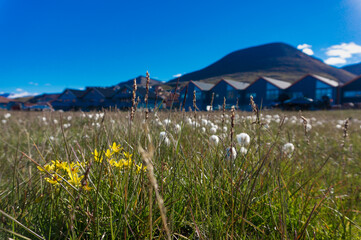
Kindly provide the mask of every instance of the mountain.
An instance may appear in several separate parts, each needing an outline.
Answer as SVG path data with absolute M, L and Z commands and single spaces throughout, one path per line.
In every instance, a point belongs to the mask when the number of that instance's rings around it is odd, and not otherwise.
M 356 75 L 361 75 L 361 61 L 360 63 L 349 65 L 342 67 L 342 69 L 347 71 Z
M 139 76 L 135 78 L 138 87 L 145 87 L 146 85 L 146 81 L 147 81 L 145 76 Z M 130 80 L 122 82 L 119 83 L 114 86 L 121 86 L 126 85 L 133 86 L 134 82 L 134 79 L 130 79 Z M 164 85 L 162 84 L 165 84 L 161 81 L 153 79 L 150 79 L 150 86 Z
M 354 78 L 355 75 L 347 71 L 330 66 L 315 58 L 305 54 L 297 49 L 285 43 L 271 43 L 269 44 L 252 47 L 236 51 L 229 54 L 212 64 L 200 70 L 186 74 L 180 77 L 181 82 L 192 80 L 196 81 L 200 80 L 213 83 L 219 81 L 221 77 L 230 78 L 234 80 L 251 82 L 260 76 L 265 76 L 286 81 L 293 82 L 297 80 L 308 73 L 315 74 L 342 82 L 346 82 Z M 173 79 L 169 82 L 172 86 L 178 79 Z

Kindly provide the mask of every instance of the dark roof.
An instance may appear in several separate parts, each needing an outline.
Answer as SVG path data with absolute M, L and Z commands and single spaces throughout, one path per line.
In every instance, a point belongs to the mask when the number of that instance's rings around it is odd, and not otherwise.
M 85 90 L 70 89 L 65 89 L 64 92 L 67 91 L 71 92 L 73 94 L 78 98 L 80 98 L 85 92 Z
M 110 98 L 115 94 L 116 90 L 112 87 L 91 87 L 93 88 L 89 88 L 89 90 L 94 89 L 95 89 L 99 92 L 106 98 Z
M 200 89 L 204 91 L 207 91 L 211 89 L 214 85 L 214 84 L 207 83 L 201 82 L 196 81 L 198 82 L 196 82 L 191 80 L 190 82 L 191 82 L 195 85 Z
M 357 77 L 350 81 L 349 81 L 342 85 L 342 87 L 343 87 L 351 83 L 356 81 L 361 80 L 361 75 Z
M 321 76 L 313 74 L 307 74 L 305 75 L 301 78 L 295 82 L 291 84 L 288 88 L 290 88 L 294 85 L 295 85 L 299 82 L 308 77 L 311 77 L 318 80 L 323 82 L 333 87 L 338 87 L 339 85 L 339 83 L 338 82 Z
M 238 90 L 242 90 L 249 86 L 249 83 L 246 82 L 236 81 L 229 79 L 221 79 L 223 80 L 228 83 L 228 84 L 232 86 Z
M 291 84 L 291 83 L 276 79 L 267 77 L 260 77 L 263 79 L 269 82 L 277 87 L 281 89 L 285 89 L 289 87 Z

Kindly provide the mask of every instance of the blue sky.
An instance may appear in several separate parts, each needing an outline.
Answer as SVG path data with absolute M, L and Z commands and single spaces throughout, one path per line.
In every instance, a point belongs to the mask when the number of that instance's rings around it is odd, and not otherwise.
M 80 0 L 0 0 L 0 92 L 26 93 L 61 92 L 65 87 L 80 88 L 87 86 L 109 86 L 144 74 L 148 70 L 153 78 L 168 80 L 177 74 L 182 74 L 203 68 L 232 51 L 269 42 L 285 42 L 336 66 L 340 66 L 361 61 L 361 0 L 314 0 L 294 1 L 286 0 L 232 1 L 228 0 L 218 1 L 204 0 L 130 1 L 110 0 L 104 1 Z

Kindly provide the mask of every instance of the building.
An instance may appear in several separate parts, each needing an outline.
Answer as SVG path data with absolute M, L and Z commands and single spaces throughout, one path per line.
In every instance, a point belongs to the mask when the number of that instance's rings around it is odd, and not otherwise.
M 84 94 L 85 92 L 84 90 L 70 89 L 65 89 L 58 97 L 55 101 L 52 102 L 52 105 L 55 110 L 60 110 L 60 109 L 65 111 L 72 110 L 78 110 L 79 101 Z
M 340 89 L 340 95 L 341 103 L 345 104 L 350 103 L 361 103 L 361 75 L 354 79 L 344 84 Z
M 11 99 L 4 97 L 0 96 L 0 109 L 7 109 L 7 107 L 8 103 L 12 100 Z
M 259 107 L 268 108 L 276 105 L 281 100 L 282 96 L 285 92 L 285 89 L 291 86 L 291 83 L 271 78 L 267 77 L 260 77 L 253 82 L 246 88 L 244 90 L 241 97 L 240 108 L 244 110 L 250 110 L 251 106 L 250 105 L 250 96 L 253 96 L 253 100 Z
M 112 98 L 115 94 L 116 92 L 115 88 L 111 87 L 87 87 L 84 94 L 79 100 L 77 103 L 77 107 L 81 108 L 80 109 L 89 111 L 90 110 L 99 110 L 103 108 L 108 108 L 113 106 L 113 103 Z
M 250 85 L 246 82 L 240 82 L 228 79 L 224 79 L 222 78 L 217 84 L 210 89 L 210 94 L 213 95 L 214 93 L 213 105 L 214 106 L 212 106 L 214 110 L 222 109 L 224 101 L 224 98 L 226 98 L 226 109 L 230 109 L 234 105 L 237 109 L 238 107 L 241 99 L 240 98 L 242 94 L 241 93 L 241 92 Z
M 180 99 L 179 99 L 181 106 L 182 109 L 183 107 L 186 111 L 190 109 L 194 110 L 193 103 L 193 96 L 195 92 L 196 102 L 197 109 L 203 111 L 207 110 L 207 106 L 209 106 L 210 105 L 211 97 L 210 89 L 215 85 L 213 84 L 206 83 L 200 82 L 195 82 L 191 80 L 188 83 L 180 92 Z
M 317 105 L 322 103 L 332 105 L 337 104 L 339 87 L 339 83 L 337 81 L 333 80 L 320 76 L 312 74 L 308 74 L 303 77 L 294 83 L 289 87 L 286 90 L 288 97 L 292 99 L 303 98 L 311 99 L 314 103 L 314 107 L 318 108 Z

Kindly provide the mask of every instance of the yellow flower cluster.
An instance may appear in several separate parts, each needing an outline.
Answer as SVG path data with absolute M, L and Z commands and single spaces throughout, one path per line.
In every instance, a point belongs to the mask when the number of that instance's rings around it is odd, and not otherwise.
M 86 164 L 76 163 L 72 162 L 70 163 L 63 161 L 56 160 L 52 160 L 51 163 L 49 163 L 43 166 L 38 166 L 39 171 L 46 173 L 49 176 L 44 179 L 48 182 L 55 186 L 57 186 L 64 181 L 70 184 L 75 187 L 82 187 L 88 191 L 92 189 L 88 186 L 88 182 L 85 186 L 82 186 L 82 179 L 84 178 L 84 174 L 80 174 L 80 166 L 84 167 L 85 165 Z
M 112 146 L 111 144 L 108 149 L 102 153 L 97 151 L 97 149 L 95 149 L 93 153 L 94 159 L 97 162 L 102 163 L 103 159 L 107 159 L 105 160 L 112 166 L 121 169 L 127 169 L 131 166 L 133 162 L 132 158 L 132 154 L 124 150 L 124 149 L 121 145 L 114 142 Z M 141 163 L 140 165 L 136 165 L 136 172 L 139 173 L 142 171 L 146 171 L 146 167 L 144 167 Z

